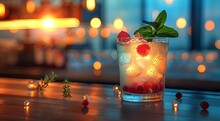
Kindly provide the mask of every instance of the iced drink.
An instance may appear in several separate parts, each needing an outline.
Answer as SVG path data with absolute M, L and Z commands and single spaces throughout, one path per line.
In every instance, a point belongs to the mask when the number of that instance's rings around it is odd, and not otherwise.
M 166 67 L 166 60 L 168 45 L 168 38 L 147 38 L 147 39 L 135 37 L 133 38 L 126 38 L 130 40 L 124 41 L 120 41 L 120 38 L 117 38 L 117 47 L 118 57 L 120 76 L 120 87 L 122 91 L 122 99 L 126 101 L 135 102 L 152 102 L 162 100 L 163 96 L 165 79 Z

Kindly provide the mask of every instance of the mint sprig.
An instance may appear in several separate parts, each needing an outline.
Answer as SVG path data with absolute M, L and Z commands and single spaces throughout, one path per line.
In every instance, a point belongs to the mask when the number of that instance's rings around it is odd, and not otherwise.
M 166 21 L 167 15 L 166 11 L 164 9 L 157 17 L 154 22 L 151 22 L 143 20 L 143 24 L 144 23 L 149 25 L 140 28 L 134 32 L 134 35 L 138 33 L 139 33 L 144 37 L 177 37 L 179 36 L 178 32 L 174 29 L 170 27 L 164 25 Z

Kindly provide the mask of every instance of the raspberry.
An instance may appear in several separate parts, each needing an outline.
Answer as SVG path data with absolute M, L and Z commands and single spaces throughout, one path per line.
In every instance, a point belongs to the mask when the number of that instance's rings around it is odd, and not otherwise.
M 177 99 L 181 99 L 182 97 L 182 93 L 178 92 L 179 93 L 175 93 L 177 94 L 175 95 Z
M 144 93 L 148 94 L 153 93 L 152 86 L 153 85 L 149 82 L 145 82 L 144 85 Z
M 143 44 L 139 45 L 136 49 L 137 49 L 137 53 L 142 56 L 147 56 L 149 54 L 150 50 L 150 46 L 147 44 Z
M 82 101 L 82 105 L 85 107 L 87 107 L 89 103 L 87 99 Z
M 140 85 L 136 87 L 138 88 L 136 89 L 137 93 L 142 94 L 144 93 L 144 89 L 143 86 Z
M 157 83 L 152 83 L 152 87 L 153 93 L 156 93 L 160 92 L 160 85 Z
M 127 32 L 123 31 L 122 31 L 118 34 L 117 38 L 120 40 L 118 41 L 127 42 L 130 40 L 130 36 Z
M 127 91 L 128 92 L 129 91 L 129 87 L 126 85 L 123 86 L 123 91 Z
M 200 107 L 204 110 L 206 110 L 209 106 L 208 102 L 204 101 L 200 103 Z
M 159 92 L 162 91 L 163 91 L 164 87 L 163 83 L 161 83 L 159 84 L 160 88 Z

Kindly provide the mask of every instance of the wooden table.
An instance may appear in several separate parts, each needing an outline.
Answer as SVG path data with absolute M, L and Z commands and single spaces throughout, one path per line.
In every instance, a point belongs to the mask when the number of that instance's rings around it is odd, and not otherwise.
M 205 120 L 214 121 L 220 121 L 220 92 L 203 92 L 186 90 L 182 90 L 166 89 L 165 94 L 164 100 L 160 102 L 152 103 L 133 103 L 121 101 L 115 94 L 113 90 L 113 85 L 95 84 L 76 83 L 72 82 L 71 85 L 71 91 L 72 97 L 68 99 L 64 99 L 62 93 L 62 89 L 63 83 L 58 82 L 52 83 L 42 92 L 35 90 L 28 90 L 27 85 L 29 79 L 20 79 L 0 78 L 0 121 L 46 121 L 110 121 L 114 120 L 127 121 L 170 121 L 174 120 L 183 121 L 201 121 Z M 178 101 L 179 105 L 178 110 L 173 110 L 172 103 L 175 99 L 175 95 L 178 90 L 182 92 L 183 96 L 182 100 Z M 89 95 L 89 103 L 88 108 L 83 108 L 82 103 L 83 95 Z M 205 101 L 209 102 L 209 107 L 207 111 L 202 111 L 200 107 L 200 102 Z M 30 103 L 29 107 L 24 106 L 24 101 L 29 101 Z

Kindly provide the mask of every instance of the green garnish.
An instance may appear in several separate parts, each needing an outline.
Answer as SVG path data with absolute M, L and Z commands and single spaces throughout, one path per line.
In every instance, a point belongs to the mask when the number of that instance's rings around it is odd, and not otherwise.
M 43 81 L 39 84 L 40 89 L 42 90 L 48 86 L 50 82 L 51 83 L 54 82 L 57 77 L 56 73 L 55 75 L 54 72 L 50 72 L 52 73 L 48 75 L 45 75 L 44 79 L 40 79 Z
M 63 87 L 63 96 L 66 97 L 71 97 L 70 84 L 70 83 L 66 78 L 64 81 L 65 85 Z
M 178 32 L 174 29 L 170 27 L 164 25 L 165 22 L 167 17 L 167 14 L 165 10 L 163 10 L 157 17 L 155 21 L 153 22 L 151 22 L 143 20 L 143 24 L 144 23 L 149 25 L 140 28 L 134 32 L 134 35 L 138 33 L 139 33 L 144 37 L 177 37 L 179 36 Z

